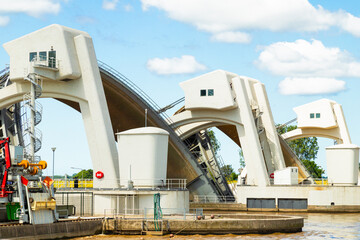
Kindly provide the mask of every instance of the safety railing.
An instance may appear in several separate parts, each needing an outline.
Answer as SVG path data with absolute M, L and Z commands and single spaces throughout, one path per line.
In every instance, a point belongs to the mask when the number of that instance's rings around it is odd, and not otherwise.
M 140 189 L 144 188 L 149 189 L 175 190 L 186 190 L 186 185 L 187 179 L 132 179 L 132 186 L 129 186 L 129 179 L 117 179 L 116 182 L 120 185 L 119 189 L 130 189 L 128 188 Z M 58 189 L 84 189 L 93 188 L 94 184 L 93 183 L 93 179 L 54 179 L 54 187 Z M 99 180 L 99 184 L 97 186 L 101 188 L 109 188 L 109 183 L 114 181 L 112 180 Z
M 297 185 L 296 183 L 292 184 L 275 184 L 278 185 L 293 185 L 308 186 L 321 185 L 325 185 L 323 186 L 329 185 L 328 180 L 327 178 L 298 178 L 297 181 Z M 274 182 L 274 178 L 270 178 L 270 183 L 271 185 L 275 185 Z
M 142 209 L 130 208 L 128 209 L 122 209 L 118 210 L 114 209 L 104 209 L 104 218 L 112 218 L 135 219 L 154 220 L 154 208 L 144 208 Z M 203 208 L 193 208 L 188 210 L 184 208 L 161 208 L 162 214 L 162 219 L 173 219 L 171 220 L 179 219 L 183 220 L 186 219 L 191 219 L 195 220 L 199 216 L 204 216 Z
M 7 67 L 0 71 L 0 89 L 6 86 L 7 86 L 7 85 L 9 78 L 9 68 L 7 65 Z
M 100 68 L 104 70 L 114 76 L 125 84 L 124 86 L 140 97 L 140 99 L 144 99 L 150 106 L 154 111 L 157 111 L 161 109 L 147 94 L 134 83 L 125 76 L 105 63 L 99 60 L 98 59 L 98 64 Z
M 85 189 L 89 188 L 93 188 L 93 179 L 55 179 L 54 182 L 54 187 L 58 189 L 64 188 L 63 189 L 81 188 Z
M 232 203 L 236 202 L 236 199 L 232 196 L 224 196 L 206 195 L 193 195 L 193 200 L 191 200 L 191 202 L 196 203 Z
M 7 66 L 5 68 L 0 71 L 0 75 L 2 75 L 8 73 L 10 68 L 11 67 Z
M 188 217 L 194 218 L 193 214 L 188 214 L 186 208 L 161 208 L 162 214 L 162 219 L 173 219 L 171 220 L 179 219 L 186 220 L 187 216 Z M 143 217 L 145 220 L 149 220 L 154 219 L 154 208 L 144 208 L 144 213 Z
M 35 66 L 48 67 L 48 68 L 57 69 L 59 68 L 59 60 L 53 57 L 45 58 L 47 57 L 41 57 L 34 56 L 31 61 Z
M 328 180 L 327 178 L 312 178 L 311 180 L 309 179 L 304 178 L 300 178 L 298 179 L 299 185 L 329 185 Z
M 170 117 L 163 111 L 161 111 L 162 108 L 153 100 L 140 88 L 134 83 L 125 76 L 105 63 L 99 60 L 96 61 L 98 61 L 98 65 L 101 70 L 111 75 L 116 79 L 117 79 L 122 82 L 125 88 L 126 88 L 136 95 L 141 100 L 142 100 L 155 112 L 170 126 L 173 124 Z M 180 138 L 182 134 L 182 132 L 178 129 L 174 129 L 174 130 Z
M 128 208 L 130 209 L 122 209 L 118 210 L 114 209 L 104 209 L 104 217 L 117 218 L 121 217 L 122 218 L 128 218 L 126 219 L 132 218 L 132 219 L 136 218 L 140 218 L 142 219 L 144 215 L 144 208 L 142 209 Z

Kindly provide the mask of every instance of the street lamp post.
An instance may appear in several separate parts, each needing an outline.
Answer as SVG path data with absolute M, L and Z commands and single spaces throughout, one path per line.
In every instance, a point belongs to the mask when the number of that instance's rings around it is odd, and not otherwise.
M 52 178 L 54 181 L 54 170 L 55 166 L 54 165 L 55 153 L 56 147 L 54 147 L 50 149 L 53 151 L 53 165 Z

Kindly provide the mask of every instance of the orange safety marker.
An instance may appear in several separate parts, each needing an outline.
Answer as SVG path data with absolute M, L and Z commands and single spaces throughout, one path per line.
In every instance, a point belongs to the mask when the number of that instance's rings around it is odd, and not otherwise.
M 54 180 L 47 176 L 43 181 L 47 186 L 48 187 L 50 187 L 54 182 Z

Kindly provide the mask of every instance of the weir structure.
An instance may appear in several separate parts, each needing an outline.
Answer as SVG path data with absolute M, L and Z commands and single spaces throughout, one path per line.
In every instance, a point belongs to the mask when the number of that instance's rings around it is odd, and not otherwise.
M 285 139 L 294 139 L 298 137 L 317 136 L 330 136 L 340 142 L 349 142 L 349 136 L 341 108 L 333 102 L 325 101 L 318 104 L 318 110 L 303 114 L 300 107 L 298 117 L 299 129 L 282 136 L 278 136 L 264 84 L 257 80 L 220 70 L 191 79 L 180 84 L 185 93 L 185 106 L 178 110 L 172 117 L 168 117 L 150 98 L 128 79 L 101 61 L 97 61 L 91 37 L 87 33 L 58 25 L 52 25 L 5 44 L 4 47 L 10 56 L 10 67 L 3 71 L 0 80 L 0 106 L 1 112 L 0 137 L 10 137 L 13 145 L 22 145 L 21 122 L 17 110 L 24 94 L 30 91 L 32 84 L 25 79 L 31 73 L 42 82 L 42 91 L 41 98 L 54 98 L 81 112 L 83 119 L 92 160 L 94 173 L 99 171 L 103 174 L 101 178 L 94 177 L 94 189 L 120 189 L 120 178 L 114 129 L 122 131 L 143 126 L 145 112 L 147 108 L 148 125 L 161 128 L 169 132 L 169 140 L 167 178 L 186 178 L 191 197 L 198 195 L 214 196 L 235 201 L 234 195 L 221 172 L 221 166 L 204 130 L 210 127 L 217 127 L 242 148 L 246 164 L 245 185 L 262 189 L 272 185 L 272 175 L 289 167 L 297 167 L 299 175 L 299 184 L 308 179 L 312 183 L 312 177 L 286 143 Z M 321 115 L 322 103 L 331 106 L 336 113 L 333 117 L 333 122 L 325 126 L 321 119 L 317 119 L 317 113 Z M 307 120 L 300 118 L 305 115 L 316 120 L 309 125 Z M 246 193 L 241 199 L 240 203 L 244 204 Z
M 83 119 L 88 141 L 94 172 L 103 171 L 103 179 L 94 178 L 94 188 L 104 188 L 113 189 L 119 188 L 119 171 L 114 129 L 121 131 L 143 126 L 144 110 L 148 108 L 148 125 L 163 128 L 170 133 L 169 142 L 167 178 L 185 178 L 187 182 L 187 187 L 192 193 L 202 195 L 222 195 L 206 175 L 204 170 L 198 164 L 179 137 L 156 111 L 160 109 L 149 97 L 122 75 L 107 65 L 97 60 L 91 38 L 87 33 L 58 25 L 52 25 L 44 28 L 3 45 L 10 56 L 10 67 L 3 71 L 0 93 L 0 109 L 2 109 L 2 119 L 0 137 L 10 137 L 13 145 L 23 145 L 21 130 L 21 119 L 15 115 L 19 112 L 10 110 L 18 107 L 18 103 L 22 101 L 25 93 L 29 92 L 31 85 L 25 78 L 32 71 L 42 82 L 42 91 L 41 98 L 54 98 L 68 105 L 81 112 Z M 45 56 L 42 58 L 34 58 L 34 56 Z M 50 61 L 50 52 L 54 57 Z M 13 114 L 9 117 L 9 111 Z

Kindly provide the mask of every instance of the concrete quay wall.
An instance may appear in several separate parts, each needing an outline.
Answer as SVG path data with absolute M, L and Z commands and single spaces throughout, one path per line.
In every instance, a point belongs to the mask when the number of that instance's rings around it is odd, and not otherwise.
M 197 203 L 191 202 L 190 205 L 190 209 L 195 209 L 200 208 L 204 210 L 204 211 L 211 212 L 224 211 L 228 212 L 241 211 L 247 211 L 247 209 L 246 205 L 242 204 L 234 203 Z
M 308 205 L 307 209 L 282 209 L 277 207 L 273 208 L 247 208 L 246 204 L 234 203 L 233 204 L 227 203 L 190 203 L 190 208 L 193 209 L 198 208 L 202 208 L 206 212 L 222 212 L 226 213 L 237 212 L 298 212 L 321 213 L 360 213 L 360 205 L 327 205 L 329 206 Z
M 276 186 L 271 186 L 264 187 L 250 186 L 238 186 L 237 191 L 237 200 L 240 208 L 242 208 L 247 211 L 280 211 L 323 212 L 336 213 L 345 212 L 360 212 L 360 186 L 335 186 L 309 185 L 311 186 L 304 185 L 290 186 L 280 185 Z M 275 204 L 266 208 L 255 208 L 249 204 L 249 201 L 255 200 L 261 200 L 265 199 L 272 200 Z M 296 200 L 303 201 L 304 205 L 300 208 L 292 208 L 288 206 L 280 205 L 280 201 L 284 200 L 289 201 Z M 194 207 L 191 203 L 190 207 Z M 208 210 L 205 206 L 204 209 Z
M 49 224 L 27 225 L 9 225 L 0 227 L 0 239 L 60 239 L 68 237 L 76 237 L 93 235 L 102 233 L 103 219 L 96 219 L 98 220 L 76 221 L 66 221 Z
M 162 220 L 164 234 L 165 233 L 188 234 L 239 234 L 262 233 L 287 232 L 285 233 L 294 232 L 301 232 L 304 225 L 304 220 L 300 217 L 276 216 L 248 215 L 233 215 L 230 217 L 226 216 L 221 218 L 200 220 Z M 122 219 L 107 219 L 105 225 L 105 230 L 110 233 L 115 232 L 119 234 L 124 234 L 128 235 L 133 234 L 142 234 L 143 226 L 146 225 L 148 231 L 154 231 L 154 225 L 152 221 L 147 222 L 141 219 Z

